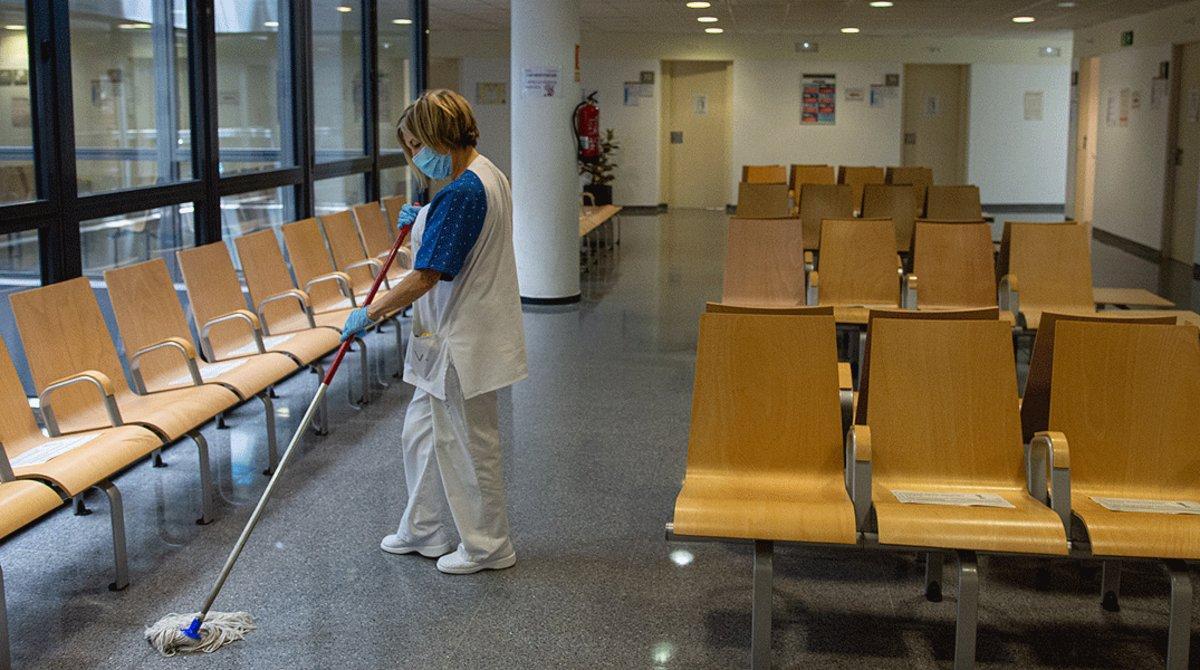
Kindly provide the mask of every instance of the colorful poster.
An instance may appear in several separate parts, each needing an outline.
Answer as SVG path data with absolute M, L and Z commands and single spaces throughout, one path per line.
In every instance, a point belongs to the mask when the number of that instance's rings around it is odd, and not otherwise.
M 801 84 L 801 124 L 834 125 L 836 121 L 836 74 L 803 74 Z

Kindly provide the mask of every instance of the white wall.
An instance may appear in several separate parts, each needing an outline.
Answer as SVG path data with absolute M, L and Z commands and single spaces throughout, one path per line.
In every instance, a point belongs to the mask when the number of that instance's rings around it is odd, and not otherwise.
M 806 163 L 838 165 L 870 165 L 883 166 L 899 164 L 901 148 L 901 96 L 886 100 L 883 107 L 871 108 L 867 100 L 846 101 L 845 92 L 848 87 L 860 88 L 869 93 L 870 84 L 883 84 L 885 74 L 902 74 L 903 66 L 897 63 L 847 63 L 743 60 L 733 62 L 733 141 L 730 171 L 731 194 L 736 194 L 742 165 Z M 800 78 L 805 74 L 837 74 L 837 95 L 836 124 L 823 126 L 800 124 Z
M 1166 170 L 1169 103 L 1162 103 L 1157 110 L 1151 108 L 1150 99 L 1151 81 L 1158 73 L 1159 63 L 1171 59 L 1170 44 L 1152 47 L 1127 49 L 1102 56 L 1100 61 L 1099 112 L 1095 197 L 1094 227 L 1156 249 L 1162 249 L 1163 198 Z M 1118 109 L 1121 90 L 1126 88 L 1143 93 L 1140 109 L 1130 110 L 1127 127 L 1108 123 L 1110 95 Z
M 660 61 L 652 59 L 612 59 L 588 58 L 581 62 L 582 87 L 585 92 L 598 91 L 601 133 L 612 127 L 620 147 L 611 160 L 618 165 L 614 173 L 614 201 L 621 205 L 651 206 L 659 204 L 660 162 L 659 141 L 661 92 L 659 84 L 661 73 Z M 652 71 L 655 75 L 653 97 L 639 98 L 637 106 L 624 106 L 624 83 L 638 81 L 641 71 Z
M 1028 65 L 980 63 L 971 66 L 968 182 L 980 186 L 982 202 L 990 204 L 1064 204 L 1067 178 L 1067 166 L 1070 87 L 1070 66 L 1066 63 L 1051 65 Z M 1043 92 L 1043 120 L 1024 120 L 1025 93 Z
M 480 132 L 479 151 L 488 158 L 507 175 L 511 175 L 511 151 L 510 104 L 499 105 L 481 104 L 477 96 L 477 83 L 509 82 L 509 58 L 462 58 L 460 62 L 460 91 L 471 103 L 475 113 Z M 511 101 L 512 89 L 508 88 L 509 103 Z

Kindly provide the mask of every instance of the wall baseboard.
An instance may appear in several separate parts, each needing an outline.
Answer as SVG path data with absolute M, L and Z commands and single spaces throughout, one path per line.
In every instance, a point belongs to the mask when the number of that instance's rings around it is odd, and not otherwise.
M 1054 213 L 1061 214 L 1065 212 L 1065 204 L 985 204 L 981 206 L 987 212 L 994 211 L 1024 213 Z
M 1098 241 L 1144 259 L 1151 262 L 1158 263 L 1162 261 L 1162 253 L 1158 250 L 1146 245 L 1112 233 L 1093 227 L 1093 238 Z
M 667 212 L 667 204 L 660 204 L 658 205 L 622 205 L 622 214 L 633 215 L 654 215 Z

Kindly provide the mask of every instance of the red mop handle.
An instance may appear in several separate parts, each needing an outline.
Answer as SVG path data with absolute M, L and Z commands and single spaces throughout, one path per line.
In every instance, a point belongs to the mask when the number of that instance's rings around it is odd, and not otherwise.
M 374 282 L 364 301 L 362 308 L 367 307 L 371 304 L 386 276 L 399 250 L 405 241 L 412 227 L 412 223 L 401 228 L 397 239 L 382 267 L 375 278 Z M 323 385 L 329 385 L 332 381 L 338 370 L 352 343 L 353 339 L 349 339 L 342 343 L 332 364 L 329 368 L 323 380 Z

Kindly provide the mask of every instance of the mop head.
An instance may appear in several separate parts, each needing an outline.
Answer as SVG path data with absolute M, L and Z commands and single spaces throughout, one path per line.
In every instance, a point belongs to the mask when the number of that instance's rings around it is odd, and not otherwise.
M 211 653 L 230 643 L 244 639 L 247 632 L 257 629 L 252 616 L 246 612 L 210 612 L 201 624 L 197 614 L 169 614 L 144 630 L 144 634 L 148 642 L 164 656 L 173 656 L 180 652 L 187 653 L 201 652 Z

